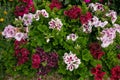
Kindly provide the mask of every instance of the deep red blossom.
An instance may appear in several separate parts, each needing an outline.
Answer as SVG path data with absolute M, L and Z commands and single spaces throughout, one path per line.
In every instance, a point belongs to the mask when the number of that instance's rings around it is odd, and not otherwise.
M 16 50 L 20 49 L 20 46 L 27 43 L 27 41 L 23 39 L 20 41 L 15 40 L 14 43 L 14 49 Z
M 97 51 L 99 52 L 90 53 L 92 54 L 94 58 L 99 59 L 105 54 L 103 51 Z
M 61 9 L 62 7 L 62 3 L 57 0 L 52 0 L 51 4 L 50 5 L 50 9 L 53 10 L 54 8 Z
M 89 3 L 91 0 L 84 0 L 85 3 Z
M 20 48 L 15 50 L 15 55 L 18 61 L 17 65 L 18 64 L 19 65 L 23 64 L 28 61 L 29 57 L 28 59 L 29 51 L 25 48 Z
M 102 73 L 102 69 L 101 65 L 98 64 L 96 67 L 91 69 L 91 72 L 94 76 L 94 80 L 102 80 L 103 76 L 107 73 L 103 72 Z
M 101 46 L 96 42 L 92 43 L 89 45 L 90 50 L 95 51 L 101 51 Z
M 27 54 L 31 53 L 27 50 L 29 49 L 23 48 L 20 50 L 22 57 L 25 57 L 29 55 Z
M 58 57 L 57 53 L 52 52 L 52 53 L 49 54 L 49 57 L 47 62 L 48 64 L 47 65 L 51 67 L 57 67 L 58 65 L 59 64 L 55 61 L 58 61 Z
M 29 58 L 26 56 L 24 57 L 18 57 L 18 63 L 16 64 L 20 65 L 23 64 L 28 61 Z
M 91 12 L 87 12 L 85 15 L 81 15 L 80 18 L 81 23 L 84 24 L 88 23 L 89 20 L 91 20 L 92 16 Z
M 111 78 L 109 79 L 114 80 L 120 80 L 120 66 L 116 66 L 112 68 L 111 71 Z
M 87 12 L 86 15 L 87 20 L 89 20 L 93 17 L 92 16 L 91 12 Z
M 15 40 L 14 43 L 14 49 L 16 50 L 20 49 L 20 46 L 27 43 L 27 41 L 23 39 L 20 41 Z
M 33 54 L 32 57 L 32 67 L 36 69 L 39 68 L 39 67 L 41 60 L 39 55 L 37 54 Z
M 27 48 L 21 48 L 21 44 L 22 45 L 27 43 L 27 41 L 22 39 L 23 40 L 19 41 L 15 40 L 14 43 L 14 50 L 15 50 L 14 54 L 18 61 L 17 62 L 18 66 L 19 65 L 23 64 L 28 61 L 29 57 L 28 56 L 30 52 L 29 51 Z
M 75 6 L 74 6 L 69 10 L 64 11 L 64 15 L 65 15 L 71 18 L 72 19 L 77 19 L 80 15 L 81 13 L 81 9 L 79 7 Z
M 99 59 L 105 54 L 102 50 L 100 45 L 97 43 L 91 43 L 89 47 L 90 48 L 90 52 L 94 58 Z
M 29 13 L 29 9 L 25 6 L 27 5 L 22 5 L 22 4 L 18 6 L 17 5 L 14 12 L 15 16 L 23 16 L 24 14 L 28 14 Z
M 32 57 L 32 67 L 36 69 L 39 68 L 38 74 L 40 75 L 44 75 L 51 71 L 52 68 L 57 68 L 58 64 L 58 54 L 54 52 L 50 53 L 45 52 L 42 48 L 38 47 L 36 48 L 36 52 Z
M 16 7 L 14 12 L 15 16 L 23 16 L 24 14 L 28 14 L 30 12 L 34 13 L 35 12 L 35 8 L 33 0 L 20 0 L 18 1 L 23 3 L 17 6 Z M 25 3 L 25 4 L 24 5 L 24 3 Z

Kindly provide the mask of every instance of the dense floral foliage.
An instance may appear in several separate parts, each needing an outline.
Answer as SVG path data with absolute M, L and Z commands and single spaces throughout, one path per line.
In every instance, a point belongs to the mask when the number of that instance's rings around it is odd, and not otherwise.
M 120 37 L 120 17 L 118 16 L 116 11 L 112 10 L 106 5 L 99 3 L 104 1 L 101 0 L 97 2 L 93 2 L 90 0 L 82 0 L 80 5 L 67 4 L 70 2 L 63 4 L 64 0 L 50 0 L 52 1 L 46 0 L 41 1 L 35 0 L 17 0 L 17 4 L 13 10 L 12 19 L 5 24 L 2 24 L 0 35 L 1 39 L 0 44 L 1 42 L 0 48 L 1 52 L 0 63 L 2 63 L 4 67 L 5 72 L 15 76 L 19 74 L 20 75 L 31 77 L 36 75 L 41 77 L 53 71 L 58 71 L 56 72 L 63 76 L 63 80 L 83 80 L 87 79 L 92 80 L 101 80 L 110 78 L 112 80 L 119 80 L 120 78 L 120 41 L 119 43 Z M 7 15 L 7 12 L 4 12 L 4 15 Z M 0 18 L 0 23 L 3 22 Z

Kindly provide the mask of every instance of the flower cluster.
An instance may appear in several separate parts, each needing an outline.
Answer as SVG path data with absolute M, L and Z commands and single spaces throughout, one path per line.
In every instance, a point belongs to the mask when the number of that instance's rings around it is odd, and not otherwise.
M 94 80 L 103 80 L 103 76 L 107 73 L 101 71 L 101 67 L 102 69 L 101 65 L 97 65 L 96 67 L 91 69 L 91 72 L 94 76 Z
M 19 41 L 23 39 L 27 39 L 28 37 L 28 31 L 29 33 L 28 26 L 30 26 L 32 24 L 33 20 L 33 19 L 38 20 L 39 20 L 39 16 L 41 15 L 45 17 L 46 18 L 50 17 L 49 16 L 49 15 L 45 9 L 41 9 L 43 10 L 38 10 L 37 9 L 36 14 L 28 13 L 30 14 L 24 14 L 23 17 L 19 17 L 15 19 L 15 21 L 24 23 L 22 24 L 23 26 L 19 27 L 21 28 L 15 27 L 11 25 L 6 26 L 3 32 L 2 33 L 3 36 L 5 36 L 5 38 L 14 38 Z M 61 22 L 60 25 L 57 26 L 62 26 L 62 24 Z M 24 26 L 24 28 L 22 27 Z M 58 19 L 57 20 L 58 22 Z
M 92 15 L 90 12 L 88 12 L 84 15 L 82 15 L 81 14 L 80 19 L 81 24 L 82 22 L 83 32 L 87 32 L 85 33 L 90 32 L 92 31 L 92 25 L 90 19 L 91 21 Z
M 111 44 L 112 44 L 114 39 L 116 36 L 116 30 L 113 28 L 107 28 L 105 29 L 101 32 L 101 36 L 102 35 L 100 38 L 97 38 L 102 41 L 101 47 L 102 46 L 103 47 L 107 47 Z
M 108 23 L 108 21 L 106 21 L 102 22 L 101 19 L 100 21 L 98 17 L 94 16 L 91 20 L 91 22 L 89 22 L 93 25 L 91 26 L 97 27 L 101 27 L 101 28 L 105 27 Z
M 75 40 L 79 37 L 77 35 L 72 33 L 73 34 L 69 34 L 67 37 L 67 40 L 71 40 L 70 39 L 73 41 L 77 41 Z
M 52 0 L 51 4 L 50 5 L 50 9 L 53 10 L 54 8 L 61 9 L 62 5 L 61 1 L 60 3 L 59 0 Z
M 93 26 L 96 27 L 101 27 L 101 28 L 105 27 L 108 23 L 108 21 L 103 21 L 105 22 L 100 21 L 98 17 L 94 16 L 92 17 L 94 18 L 89 19 L 87 23 L 82 25 L 83 27 L 83 32 L 84 32 L 88 33 L 89 31 L 89 33 L 92 32 L 92 28 Z M 85 21 L 86 21 L 86 20 L 85 19 Z
M 15 55 L 17 59 L 18 60 L 17 65 L 19 65 L 23 64 L 28 61 L 29 57 L 27 56 L 30 54 L 29 50 L 25 48 L 23 48 L 19 47 L 27 42 L 24 40 L 19 41 L 15 40 L 14 45 Z
M 65 64 L 67 64 L 67 70 L 73 71 L 73 70 L 78 68 L 80 66 L 78 65 L 82 63 L 81 62 L 79 58 L 78 59 L 75 53 L 74 55 L 71 51 L 70 53 L 65 53 L 63 57 L 63 61 L 64 59 Z
M 69 10 L 64 11 L 64 15 L 65 15 L 71 18 L 71 19 L 75 19 L 79 18 L 79 16 L 81 13 L 81 9 L 79 7 L 75 6 L 74 6 Z
M 45 9 L 41 9 L 43 10 L 37 10 L 35 14 L 30 13 L 28 14 L 24 14 L 22 18 L 22 20 L 25 26 L 29 26 L 33 23 L 32 22 L 34 18 L 37 22 L 39 19 L 40 15 L 41 15 L 46 18 L 50 17 L 49 16 L 49 15 Z
M 52 68 L 57 68 L 58 64 L 58 54 L 54 52 L 50 53 L 47 53 L 42 49 L 38 47 L 36 48 L 36 52 L 37 53 L 33 54 L 32 59 L 32 67 L 38 69 L 39 69 L 38 74 L 40 75 L 44 75 L 51 71 Z
M 40 15 L 41 15 L 46 18 L 50 17 L 49 16 L 49 15 L 45 9 L 41 9 L 43 10 L 37 10 L 35 14 L 33 15 L 36 21 L 38 21 L 40 19 Z
M 114 24 L 114 27 L 112 28 L 108 28 L 104 29 L 101 33 L 102 36 L 97 39 L 102 41 L 101 47 L 102 46 L 103 47 L 107 47 L 114 42 L 114 40 L 116 36 L 116 32 L 120 33 L 120 25 L 118 24 Z
M 92 9 L 93 12 L 98 11 L 104 11 L 103 5 L 99 3 L 95 3 L 94 5 L 94 3 L 90 3 L 88 7 L 91 9 Z
M 104 53 L 101 48 L 101 46 L 97 43 L 91 43 L 89 47 L 90 47 L 90 52 L 94 58 L 99 59 L 101 58 Z
M 119 80 L 120 78 L 120 66 L 116 66 L 112 68 L 111 71 L 111 80 Z
M 49 28 L 52 29 L 56 29 L 60 31 L 63 25 L 60 19 L 56 18 L 55 19 L 51 19 L 51 21 L 47 24 L 49 24 Z
M 24 33 L 20 32 L 20 29 L 15 27 L 11 25 L 8 25 L 8 27 L 7 25 L 2 33 L 3 36 L 5 36 L 5 38 L 14 38 L 19 41 L 22 39 L 26 39 L 27 37 L 27 33 Z
M 35 12 L 35 8 L 33 0 L 20 0 L 18 1 L 22 3 L 21 4 L 17 6 L 16 7 L 14 13 L 16 16 L 23 16 L 24 14 L 28 14 L 30 12 L 34 13 Z

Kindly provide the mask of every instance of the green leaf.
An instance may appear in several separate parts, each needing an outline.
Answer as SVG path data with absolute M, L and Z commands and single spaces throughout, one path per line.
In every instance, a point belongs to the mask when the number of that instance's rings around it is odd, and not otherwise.
M 101 64 L 103 63 L 99 60 L 96 60 L 94 59 L 90 61 L 91 65 L 95 67 L 97 64 Z
M 92 59 L 92 55 L 90 53 L 90 51 L 89 51 L 86 49 L 82 51 L 82 59 L 86 61 L 90 61 L 88 60 Z
M 65 0 L 65 3 L 64 4 L 66 5 L 70 3 L 70 0 Z

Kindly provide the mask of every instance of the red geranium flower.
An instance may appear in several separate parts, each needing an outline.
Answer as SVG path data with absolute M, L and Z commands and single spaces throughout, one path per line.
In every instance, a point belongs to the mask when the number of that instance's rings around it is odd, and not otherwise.
M 18 5 L 20 6 L 16 6 L 14 13 L 16 16 L 23 16 L 24 14 L 28 14 L 29 13 L 29 9 L 24 5 Z
M 53 8 L 57 7 L 55 8 L 60 9 L 61 9 L 62 5 L 62 3 L 57 0 L 52 0 L 51 4 L 50 5 L 50 9 L 53 10 Z
M 41 60 L 39 55 L 37 54 L 33 54 L 32 57 L 32 67 L 36 69 L 39 68 L 40 62 Z
M 120 66 L 116 66 L 112 68 L 111 71 L 111 80 L 119 80 L 120 78 Z
M 86 24 L 88 21 L 89 20 L 92 18 L 92 14 L 89 12 L 88 11 L 85 15 L 81 15 L 80 18 L 80 20 L 82 24 Z
M 20 51 L 21 51 L 22 57 L 24 57 L 28 56 L 29 52 L 26 48 L 22 48 Z
M 71 18 L 72 19 L 77 19 L 81 13 L 81 9 L 79 7 L 75 6 L 73 6 L 70 10 L 64 11 L 64 15 L 65 15 Z
M 91 72 L 94 76 L 94 80 L 102 80 L 103 76 L 107 73 L 103 72 L 102 73 L 102 69 L 101 65 L 98 64 L 96 67 L 91 69 Z
M 97 43 L 91 43 L 89 47 L 90 47 L 90 52 L 94 58 L 99 59 L 103 56 L 102 55 L 106 54 L 101 50 L 101 46 Z

